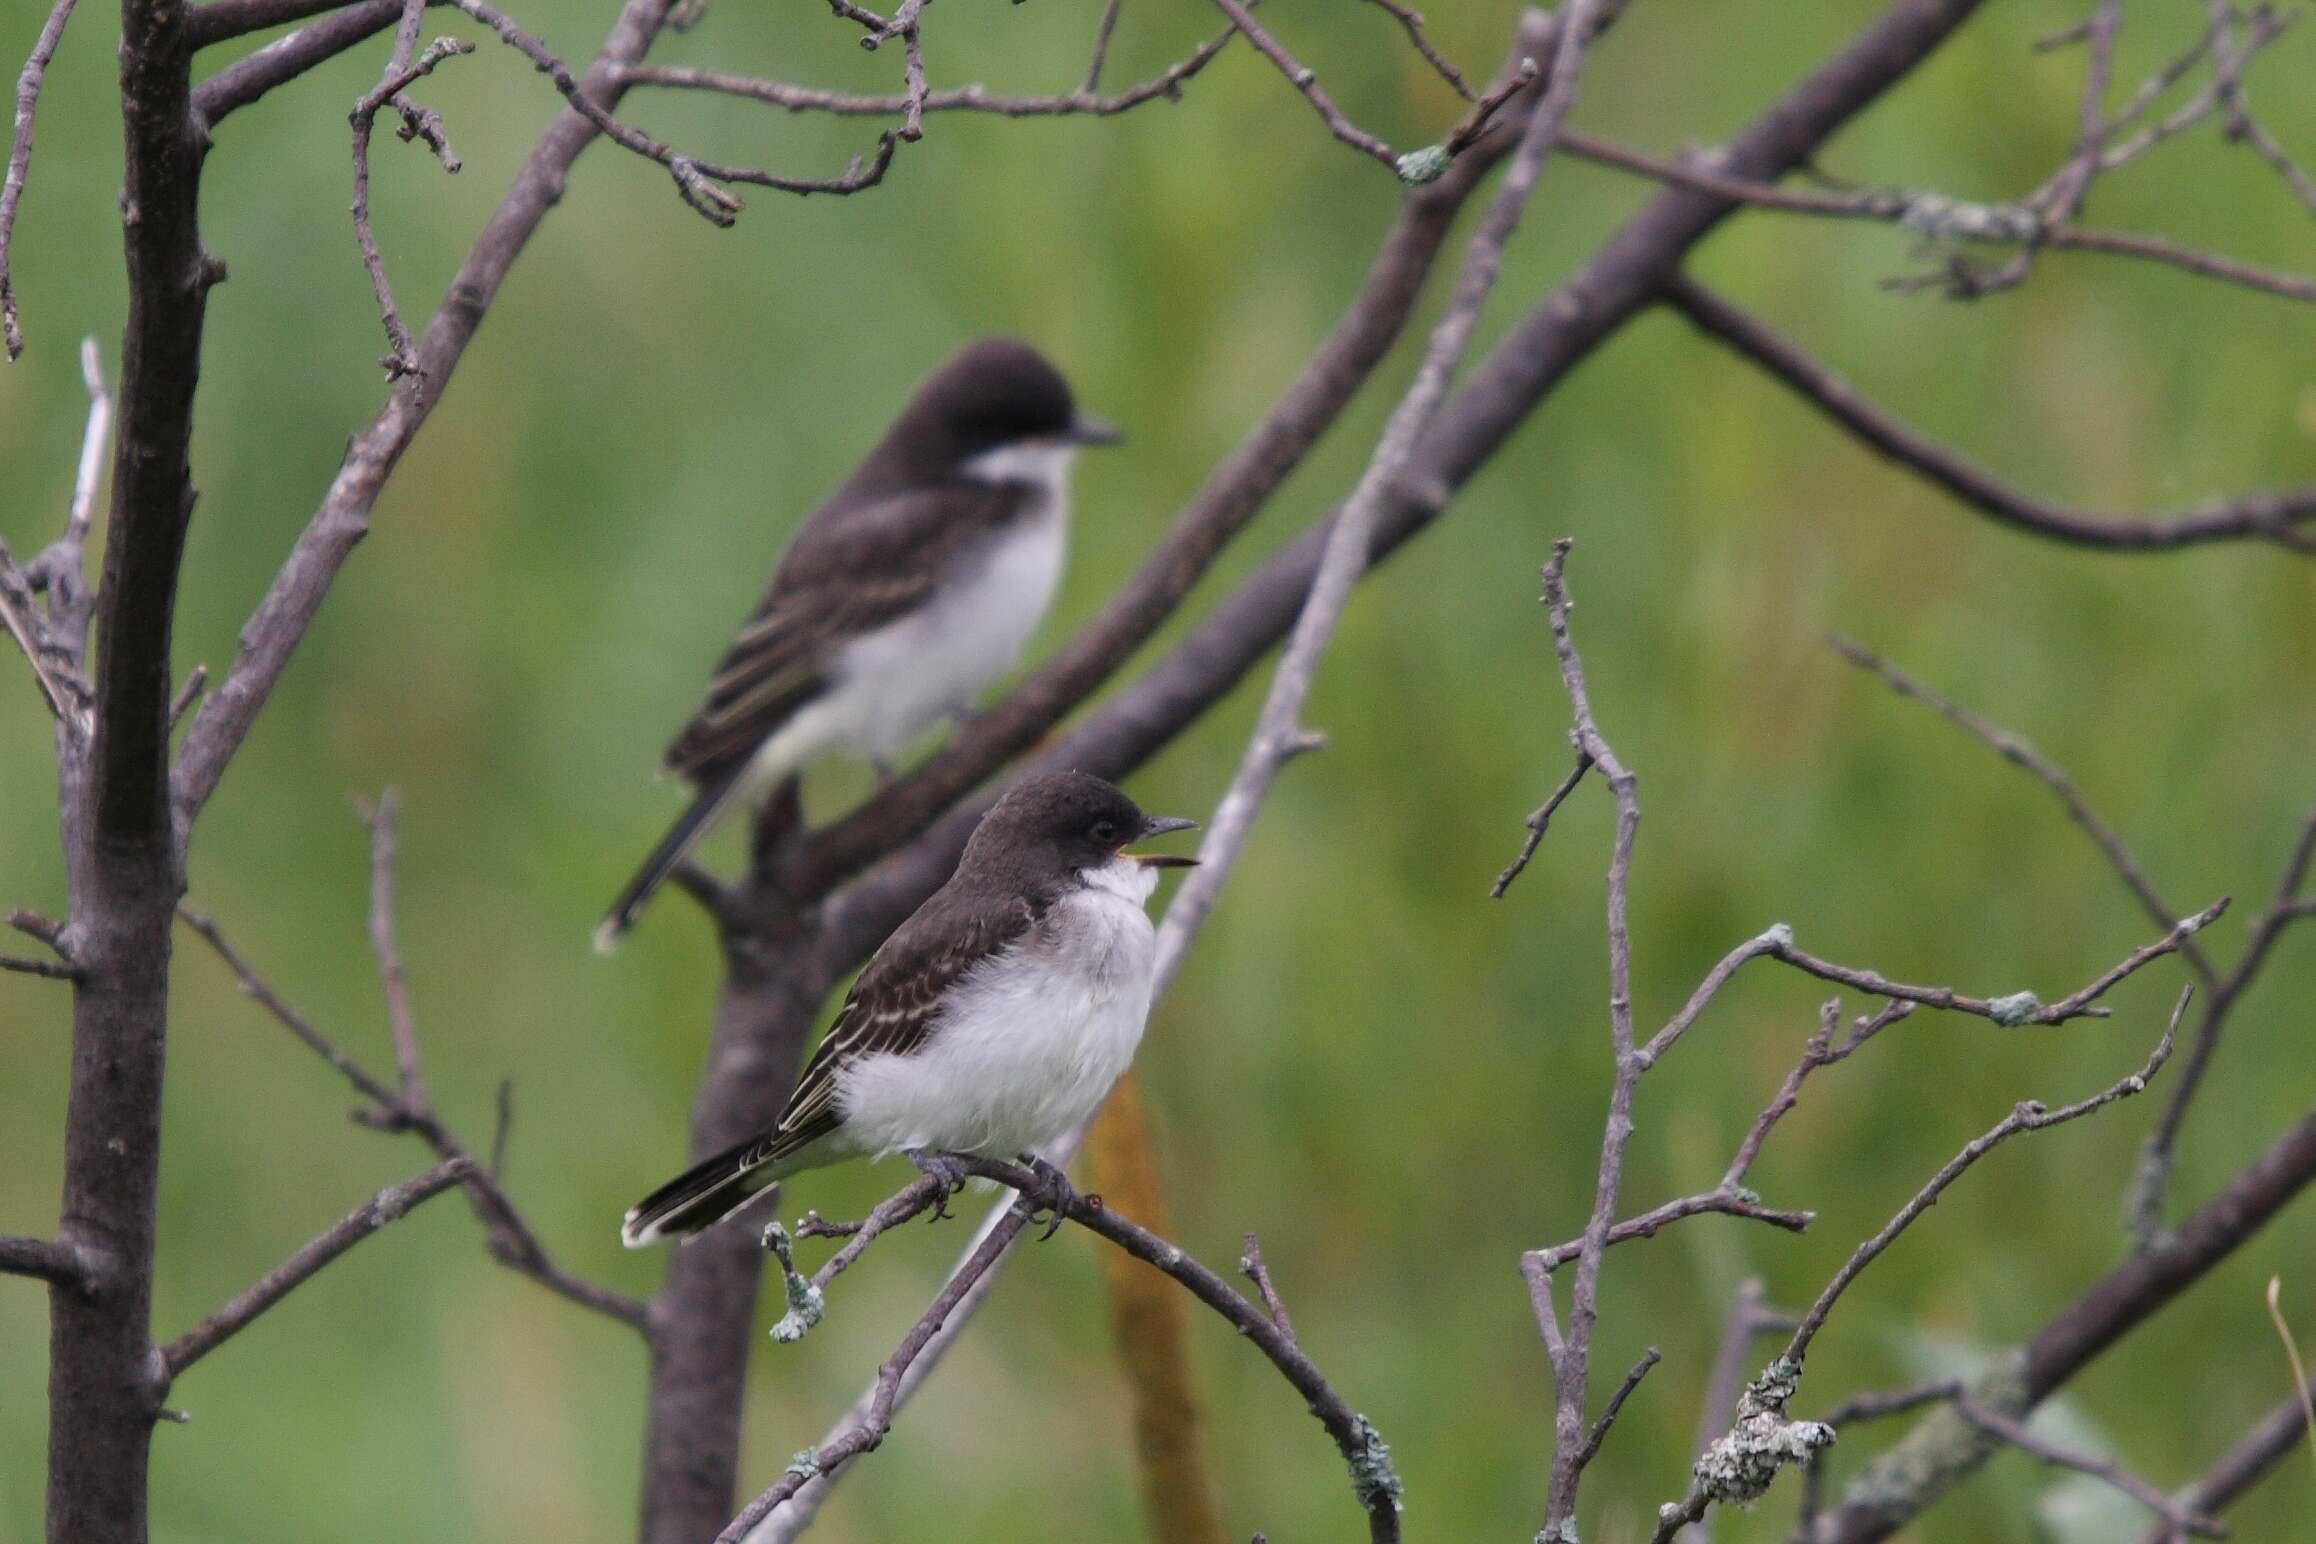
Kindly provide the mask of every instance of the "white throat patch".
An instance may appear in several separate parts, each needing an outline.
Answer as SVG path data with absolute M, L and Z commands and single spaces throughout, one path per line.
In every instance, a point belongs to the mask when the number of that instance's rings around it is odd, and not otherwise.
M 1081 870 L 1081 877 L 1088 888 L 1117 896 L 1138 907 L 1142 906 L 1155 890 L 1159 877 L 1158 869 L 1121 855 L 1102 865 Z
M 1062 440 L 1028 440 L 987 451 L 964 462 L 960 470 L 965 477 L 990 484 L 1029 484 L 1058 498 L 1065 488 L 1067 477 L 1079 446 Z

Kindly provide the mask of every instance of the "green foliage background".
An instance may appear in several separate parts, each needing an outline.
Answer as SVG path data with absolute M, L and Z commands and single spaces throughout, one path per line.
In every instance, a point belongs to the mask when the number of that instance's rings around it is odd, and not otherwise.
M 2035 740 L 2074 772 L 2183 909 L 2238 895 L 2212 946 L 2228 957 L 2316 791 L 2316 568 L 2266 546 L 2142 558 L 2076 553 L 1999 529 L 1877 462 L 1669 316 L 1633 325 L 1554 396 L 1441 525 L 1361 590 L 1310 710 L 1333 746 L 1290 772 L 1142 1057 L 1185 1246 L 1221 1265 L 1258 1229 L 1308 1346 L 1395 1445 L 1417 1539 L 1525 1538 L 1540 1517 L 1551 1394 L 1514 1258 L 1581 1225 L 1608 1078 L 1601 907 L 1608 801 L 1583 792 L 1506 903 L 1485 890 L 1567 757 L 1534 570 L 1564 533 L 1600 717 L 1643 786 L 1634 916 L 1641 1017 L 1661 1020 L 1723 949 L 1779 919 L 1825 955 L 1983 992 L 2070 990 L 2152 933 L 2048 796 L 1994 757 L 1845 668 L 1819 640 L 1847 631 Z M 609 963 L 585 948 L 598 908 L 673 807 L 653 760 L 794 522 L 848 467 L 916 374 L 965 337 L 1003 330 L 1039 340 L 1133 443 L 1085 465 L 1073 567 L 1040 649 L 1086 619 L 1305 356 L 1354 286 L 1397 196 L 1242 45 L 1173 103 L 1105 123 L 936 118 L 879 191 L 850 201 L 758 194 L 733 232 L 694 219 L 655 167 L 599 146 L 521 263 L 197 838 L 191 892 L 316 1020 L 380 1065 L 390 1058 L 362 925 L 365 847 L 347 801 L 392 785 L 404 799 L 403 934 L 439 1101 L 478 1140 L 502 1076 L 518 1090 L 510 1180 L 570 1266 L 643 1294 L 664 1260 L 617 1247 L 618 1212 L 679 1160 L 717 964 L 708 930 L 674 899 Z M 172 1541 L 628 1538 L 645 1372 L 637 1341 L 491 1266 L 463 1207 L 444 1200 L 358 1250 L 178 1388 L 193 1423 L 156 1434 L 156 1537 Z M 1807 340 L 1870 394 L 2025 485 L 2094 509 L 2149 510 L 2310 478 L 2316 413 L 2308 310 L 2108 258 L 2049 258 L 2027 289 L 1970 307 L 1885 292 L 1910 255 L 1895 231 L 1755 215 L 1713 238 L 1696 270 Z M 1629 1541 L 1682 1485 L 1697 1400 L 1729 1292 L 1750 1271 L 1798 1305 L 1937 1163 L 2024 1097 L 2075 1098 L 2138 1063 L 2182 977 L 2164 965 L 2115 993 L 2115 1019 L 2029 1033 L 1923 1015 L 1815 1084 L 1756 1174 L 1772 1203 L 1820 1210 L 1805 1239 L 1708 1219 L 1615 1256 L 1605 1283 L 1604 1379 L 1652 1342 L 1667 1354 L 1593 1472 L 1587 1537 Z M 221 126 L 204 209 L 208 242 L 233 268 L 212 304 L 179 658 L 215 668 L 379 395 L 379 331 L 349 231 L 345 108 L 376 79 L 384 38 Z M 1068 1235 L 1018 1264 L 985 1319 L 822 1524 L 829 1540 L 1136 1538 L 1129 1431 L 1089 1241 Z M 344 1122 L 349 1094 L 187 941 L 178 954 L 157 1321 L 174 1333 L 424 1154 Z M 1855 1291 L 1810 1362 L 1807 1409 L 2016 1341 L 2120 1256 L 2119 1197 L 2154 1097 L 2004 1151 L 1965 1180 Z M 17 259 L 31 350 L 0 382 L 0 535 L 29 555 L 60 521 L 83 413 L 74 342 L 121 331 L 112 17 L 81 15 L 50 78 Z M 2275 1271 L 2304 1330 L 2316 1331 L 2316 1239 L 2303 1206 L 2079 1381 L 2066 1402 L 2082 1431 L 2166 1485 L 2189 1477 L 2289 1386 L 2258 1292 Z M 1995 5 L 1823 158 L 1842 176 L 2001 198 L 2039 181 L 2070 144 L 2081 58 L 2028 51 L 2081 4 Z M 1639 4 L 1596 56 L 1577 119 L 1658 149 L 1721 139 L 1878 11 L 1874 5 Z M 1767 970 L 1744 979 L 1643 1092 L 1628 1195 L 1635 1205 L 1710 1183 L 1815 1021 L 1816 985 Z M 379 226 L 405 305 L 422 316 L 553 103 L 545 81 L 488 47 L 427 82 L 468 169 L 381 141 Z M 755 1358 L 744 1477 L 755 1486 L 819 1433 L 913 1315 L 963 1235 L 912 1229 L 851 1278 L 812 1341 Z M 1212 1320 L 1194 1340 L 1233 1530 L 1316 1540 L 1355 1526 L 1340 1465 L 1282 1383 Z M 2203 1095 L 2177 1195 L 2197 1200 L 2316 1096 L 2314 934 L 2282 949 Z M 2097 187 L 2095 217 L 2307 271 L 2311 223 L 2254 160 L 2205 130 Z M 69 1037 L 61 989 L 0 976 L 0 1229 L 42 1231 L 53 1217 Z M 1403 144 L 1434 138 L 1458 109 L 1373 8 L 1280 0 L 1263 11 L 1361 118 Z M 1065 90 L 1081 71 L 1094 0 L 947 0 L 926 27 L 935 82 Z M 864 90 L 898 74 L 812 7 L 720 4 L 661 56 Z M 21 668 L 0 660 L 0 903 L 62 910 L 47 728 Z M 1648 195 L 1632 180 L 1564 162 L 1550 169 L 1491 315 L 1491 337 Z M 0 1282 L 0 1542 L 39 1535 L 44 1303 Z M 660 94 L 629 110 L 679 142 L 797 170 L 837 168 L 872 128 Z M 1405 349 L 1199 598 L 1341 496 L 1411 359 Z M 1937 1542 L 2055 1536 L 2049 1474 L 2006 1457 L 1917 1533 Z M 1203 811 L 1221 790 L 1255 706 L 1246 690 L 1132 782 L 1151 807 Z M 1214 17 L 1180 4 L 1129 6 L 1111 78 L 1137 79 L 1183 53 Z M 2256 98 L 2286 141 L 2316 155 L 2307 36 L 2254 70 Z M 2239 1539 L 2295 1537 L 2316 1497 L 2295 1465 L 2237 1513 Z M 1440 43 L 1483 73 L 1511 27 L 1507 6 L 1439 5 Z M 2133 16 L 2119 76 L 2134 83 L 2202 24 L 2185 4 Z M 521 14 L 574 55 L 602 34 L 611 0 L 541 0 Z M 868 1205 L 899 1176 L 856 1168 L 794 1192 L 832 1216 Z M 0 55 L 21 59 L 45 7 L 7 0 Z M 1782 1538 L 1784 1495 L 1722 1537 Z M 842 769 L 809 790 L 824 814 L 866 786 Z M 2070 1538 L 2133 1536 L 2107 1512 Z

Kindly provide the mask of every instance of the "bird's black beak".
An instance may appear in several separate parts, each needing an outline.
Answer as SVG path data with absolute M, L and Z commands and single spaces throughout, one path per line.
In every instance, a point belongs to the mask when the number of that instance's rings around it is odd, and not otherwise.
M 1107 421 L 1082 412 L 1075 415 L 1064 436 L 1069 443 L 1081 446 L 1103 446 L 1121 444 L 1125 438 L 1123 431 Z
M 1197 829 L 1198 822 L 1186 818 L 1155 816 L 1145 818 L 1138 840 L 1184 830 Z M 1126 853 L 1127 857 L 1145 867 L 1158 869 L 1194 867 L 1198 863 L 1195 858 L 1164 854 Z

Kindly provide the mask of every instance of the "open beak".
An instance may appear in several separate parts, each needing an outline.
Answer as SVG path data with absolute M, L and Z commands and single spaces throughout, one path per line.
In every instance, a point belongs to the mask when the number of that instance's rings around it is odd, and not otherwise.
M 1081 412 L 1075 416 L 1064 436 L 1069 443 L 1081 446 L 1103 446 L 1121 444 L 1125 438 L 1123 431 L 1109 422 Z
M 1196 829 L 1199 823 L 1186 817 L 1147 817 L 1138 839 L 1142 839 L 1184 830 Z M 1163 854 L 1123 853 L 1127 857 L 1146 868 L 1161 869 L 1194 867 L 1197 863 L 1196 858 Z

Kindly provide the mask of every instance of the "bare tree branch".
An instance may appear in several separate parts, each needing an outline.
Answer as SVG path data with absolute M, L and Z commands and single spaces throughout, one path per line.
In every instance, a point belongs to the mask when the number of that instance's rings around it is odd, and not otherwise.
M 447 1160 L 414 1179 L 381 1191 L 197 1325 L 162 1349 L 160 1354 L 170 1380 L 176 1378 L 361 1241 L 425 1201 L 461 1182 L 472 1166 L 462 1157 Z
M 1869 403 L 1836 374 L 1764 324 L 1691 281 L 1680 278 L 1666 287 L 1665 298 L 1696 326 L 1778 380 L 1875 451 L 2008 526 L 2074 545 L 2125 552 L 2159 551 L 2215 541 L 2248 538 L 2266 539 L 2304 553 L 2316 552 L 2316 536 L 2303 528 L 2316 524 L 2316 487 L 2248 495 L 2164 517 L 2140 518 L 2087 514 L 2045 502 L 2007 485 Z
M 193 95 L 192 113 L 205 134 L 237 110 L 394 25 L 403 12 L 404 0 L 360 0 L 268 44 L 202 82 Z M 194 12 L 195 18 L 214 8 L 214 2 Z
M 2173 1494 L 2172 1505 L 2183 1514 L 2209 1516 L 2224 1510 L 2284 1458 L 2310 1440 L 2303 1401 L 2310 1396 L 2306 1387 L 2286 1397 L 2249 1429 L 2201 1477 Z M 2142 1544 L 2177 1544 L 2178 1533 L 2168 1523 L 2152 1529 Z
M 1398 1539 L 1400 1486 L 1385 1444 L 1368 1421 L 1354 1411 L 1275 1319 L 1175 1245 L 1122 1216 L 1116 1209 L 1073 1193 L 1059 1198 L 1062 1215 L 1174 1279 L 1225 1319 L 1271 1361 L 1311 1409 L 1351 1468 L 1355 1494 L 1367 1515 L 1372 1540 Z M 1027 1196 L 1045 1189 L 1038 1176 L 1017 1165 L 963 1157 L 968 1171 L 1012 1187 L 1018 1193 L 880 1370 L 871 1409 L 817 1447 L 799 1455 L 779 1481 L 746 1506 L 720 1536 L 717 1544 L 739 1544 L 811 1481 L 882 1443 L 897 1409 L 902 1378 L 965 1299 L 969 1287 L 984 1279 L 1033 1215 Z M 878 1209 L 931 1206 L 934 1184 L 919 1179 Z
M 1954 1409 L 1965 1421 L 2044 1463 L 2095 1477 L 2159 1514 L 2172 1530 L 2207 1538 L 2226 1537 L 2226 1530 L 2213 1519 L 2187 1511 L 2152 1485 L 2113 1462 L 2072 1452 L 2037 1436 L 2023 1424 L 1963 1397 L 1955 1400 Z
M 1251 1231 L 1244 1236 L 1240 1270 L 1256 1287 L 1265 1309 L 1290 1344 L 1298 1344 L 1285 1303 L 1275 1287 L 1262 1254 L 1257 1236 Z
M 1973 1385 L 1971 1396 L 2019 1417 L 2047 1398 L 2103 1351 L 2223 1261 L 2316 1179 L 2316 1111 L 2291 1126 L 2157 1246 L 2134 1256 L 2087 1289 L 2011 1355 L 1996 1360 L 2001 1370 L 1992 1389 Z M 1818 1518 L 1808 1534 L 1809 1544 L 1863 1544 L 1888 1538 L 1984 1461 L 1993 1444 L 1956 1442 L 1952 1429 L 1933 1414 L 1851 1481 L 1839 1505 Z
M 1797 1393 L 1809 1347 L 1846 1290 L 1956 1179 L 2011 1136 L 2067 1123 L 2143 1091 L 2171 1054 L 2192 987 L 2184 990 L 2144 1067 L 2091 1097 L 2053 1110 L 2036 1101 L 2021 1101 L 2005 1119 L 1966 1146 L 1909 1199 L 1878 1232 L 1857 1248 L 1802 1316 L 1782 1352 L 1739 1398 L 1736 1421 L 1725 1435 L 1709 1445 L 1694 1467 L 1692 1486 L 1683 1500 L 1660 1507 L 1652 1544 L 1667 1544 L 1684 1528 L 1700 1520 L 1713 1504 L 1747 1504 L 1764 1494 L 1782 1468 L 1801 1463 L 1814 1474 L 1818 1455 L 1835 1440 L 1836 1429 L 1830 1422 L 1794 1422 L 1785 1413 Z
M 186 29 L 190 45 L 198 50 L 257 32 L 349 8 L 349 0 L 204 0 L 191 8 Z
M 78 1289 L 83 1286 L 87 1274 L 85 1265 L 73 1251 L 62 1243 L 45 1239 L 0 1235 L 0 1275 L 14 1275 L 43 1280 L 57 1286 Z

